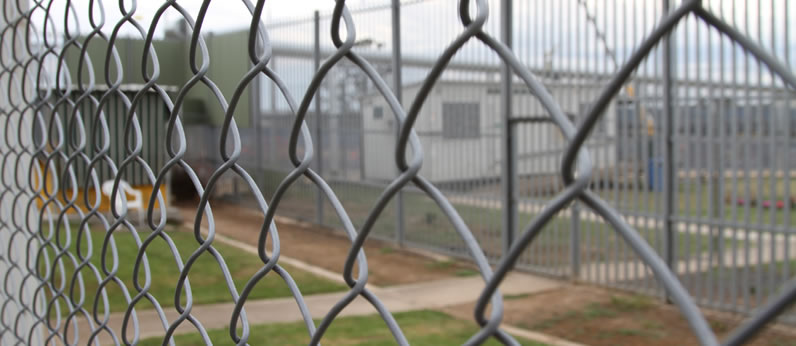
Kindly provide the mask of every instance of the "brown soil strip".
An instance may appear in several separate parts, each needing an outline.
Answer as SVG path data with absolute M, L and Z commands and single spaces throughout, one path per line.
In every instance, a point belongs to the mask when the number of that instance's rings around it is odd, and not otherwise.
M 448 260 L 434 259 L 397 248 L 391 243 L 370 239 L 366 242 L 365 249 L 369 271 L 369 283 L 382 286 L 422 282 L 448 277 L 474 275 L 478 273 L 466 264 Z M 351 244 L 350 240 L 340 232 L 324 227 L 278 219 L 277 226 L 283 255 L 341 274 Z M 217 232 L 224 235 L 256 246 L 265 216 L 245 207 L 211 202 Z M 194 206 L 180 205 L 179 209 L 184 221 L 192 223 L 195 217 Z M 269 238 L 267 246 L 270 250 L 273 241 Z M 208 226 L 205 218 L 203 225 Z
M 611 290 L 582 285 L 569 285 L 559 289 L 547 291 L 528 296 L 507 297 L 504 323 L 594 346 L 611 345 L 649 346 L 680 345 L 699 345 L 687 323 L 674 306 L 666 304 L 655 298 L 633 295 Z M 791 326 L 777 326 L 768 328 L 748 345 L 773 346 L 796 345 L 796 330 L 787 329 Z M 725 336 L 742 320 L 722 314 L 708 313 L 708 320 L 720 339 Z M 446 312 L 462 317 L 472 317 L 473 304 L 466 304 L 447 309 Z

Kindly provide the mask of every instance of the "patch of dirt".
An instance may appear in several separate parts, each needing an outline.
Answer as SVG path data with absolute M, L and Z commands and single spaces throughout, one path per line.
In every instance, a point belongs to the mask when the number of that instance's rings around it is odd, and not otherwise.
M 369 283 L 384 286 L 422 282 L 448 277 L 476 275 L 476 271 L 470 265 L 447 259 L 435 259 L 397 248 L 392 244 L 370 238 L 364 246 L 369 270 Z M 343 267 L 351 245 L 350 240 L 341 232 L 319 226 L 295 222 L 281 222 L 277 219 L 277 228 L 283 256 L 293 258 L 338 273 L 342 275 Z M 211 202 L 212 212 L 218 233 L 256 246 L 264 219 L 263 215 L 254 210 L 235 205 Z M 193 224 L 195 217 L 195 205 L 181 204 L 178 208 L 184 221 Z M 268 248 L 270 252 L 272 242 L 269 235 Z M 208 226 L 205 218 L 203 225 Z
M 699 344 L 685 320 L 674 306 L 663 303 L 655 298 L 633 295 L 611 290 L 582 285 L 571 285 L 560 288 L 528 296 L 506 297 L 504 323 L 560 337 L 569 340 L 595 346 L 610 345 L 629 345 L 634 346 L 695 345 Z M 785 326 L 768 327 L 747 345 L 773 346 L 796 345 L 796 330 Z M 741 318 L 723 314 L 707 312 L 708 320 L 720 339 L 726 336 L 741 322 Z M 473 303 L 447 308 L 446 312 L 462 317 L 472 317 Z

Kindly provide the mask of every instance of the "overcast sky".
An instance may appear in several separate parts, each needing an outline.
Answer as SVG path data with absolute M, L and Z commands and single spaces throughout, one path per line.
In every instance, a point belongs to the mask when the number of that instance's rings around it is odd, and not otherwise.
M 519 40 L 515 45 L 522 51 L 522 45 L 538 44 L 538 38 L 546 39 L 544 50 L 551 50 L 560 59 L 566 40 L 586 19 L 578 0 L 565 1 L 515 1 L 515 37 L 527 37 L 529 40 Z M 584 0 L 586 5 L 612 48 L 622 51 L 623 36 L 630 36 L 631 46 L 652 28 L 653 21 L 660 17 L 660 2 L 651 0 Z M 402 33 L 405 43 L 411 42 L 411 47 L 421 51 L 437 51 L 462 30 L 456 15 L 456 0 L 430 0 L 420 5 L 406 5 L 402 10 Z M 748 26 L 751 30 L 750 34 L 755 35 L 759 26 L 762 31 L 764 41 L 769 41 L 771 31 L 784 32 L 785 17 L 792 18 L 796 9 L 796 5 L 785 7 L 786 0 L 753 0 L 727 1 L 711 0 L 704 3 L 714 12 L 741 27 Z M 267 24 L 294 19 L 310 19 L 315 9 L 328 14 L 334 6 L 334 0 L 267 0 L 263 20 Z M 251 17 L 241 0 L 213 0 L 202 32 L 240 30 L 247 28 Z M 389 10 L 354 14 L 359 38 L 371 38 L 388 47 L 390 42 L 390 23 Z M 147 29 L 163 0 L 138 0 L 135 18 Z M 293 35 L 272 30 L 272 39 L 300 43 L 302 39 L 311 39 L 312 27 L 310 23 L 304 26 L 295 26 Z M 121 18 L 117 0 L 105 0 L 106 32 Z M 89 31 L 88 0 L 71 1 L 76 7 L 82 33 Z M 159 21 L 158 28 L 160 33 L 181 20 L 181 14 L 170 8 Z M 350 9 L 389 4 L 389 0 L 347 0 Z M 51 13 L 58 26 L 62 26 L 65 0 L 55 0 Z M 489 1 L 492 11 L 488 25 L 489 31 L 497 35 L 498 1 Z M 189 11 L 192 17 L 196 17 L 203 0 L 179 0 L 178 3 Z M 127 35 L 139 36 L 128 24 L 122 31 Z M 327 32 L 329 23 L 325 20 L 321 29 Z M 555 36 L 545 34 L 554 31 L 562 33 Z M 624 22 L 623 27 L 617 27 L 616 22 Z M 581 11 L 579 15 L 573 15 L 574 11 Z M 133 0 L 124 0 L 129 5 Z M 796 31 L 790 39 L 796 38 Z
M 514 50 L 520 59 L 530 65 L 543 66 L 548 59 L 554 68 L 570 69 L 584 67 L 590 70 L 612 71 L 614 67 L 609 51 L 621 62 L 627 57 L 661 17 L 660 0 L 584 0 L 585 6 L 578 0 L 561 1 L 555 0 L 538 1 L 518 0 L 514 2 Z M 737 0 L 731 1 L 707 0 L 703 3 L 714 13 L 739 28 L 782 59 L 786 57 L 796 64 L 796 25 L 789 19 L 796 17 L 796 5 L 783 0 Z M 457 17 L 456 0 L 427 0 L 422 3 L 402 5 L 402 48 L 405 56 L 421 56 L 434 60 L 462 29 Z M 716 77 L 731 70 L 733 51 L 739 62 L 743 61 L 742 51 L 719 39 L 717 32 L 700 23 L 698 31 L 693 18 L 678 27 L 675 43 L 679 52 L 689 51 L 675 61 L 682 73 L 689 71 L 691 75 L 710 70 Z M 267 0 L 263 21 L 267 24 L 303 19 L 305 24 L 269 28 L 269 37 L 276 43 L 302 46 L 310 50 L 313 42 L 313 25 L 310 19 L 316 9 L 328 14 L 336 2 L 332 0 Z M 369 48 L 389 55 L 391 44 L 390 9 L 357 13 L 356 8 L 389 4 L 389 0 L 347 0 L 348 7 L 354 12 L 358 40 L 369 40 L 374 42 Z M 251 15 L 240 0 L 213 0 L 202 32 L 244 30 L 249 26 Z M 478 63 L 497 64 L 496 55 L 474 40 L 469 42 L 455 59 Z M 139 0 L 135 18 L 147 28 L 162 1 L 156 0 Z M 121 17 L 116 0 L 105 0 L 106 24 L 104 31 L 108 32 Z M 498 1 L 489 1 L 491 10 L 486 30 L 497 37 L 499 20 Z M 74 1 L 83 33 L 88 30 L 88 0 Z M 181 15 L 171 8 L 159 21 L 159 32 L 181 21 Z M 202 4 L 202 0 L 177 0 L 195 18 Z M 322 46 L 330 46 L 328 17 L 321 22 Z M 56 0 L 52 13 L 63 15 L 65 0 Z M 126 36 L 139 35 L 127 24 Z M 55 15 L 54 19 L 62 26 L 63 19 Z M 658 64 L 652 63 L 645 66 L 655 69 Z M 747 69 L 746 65 L 738 64 L 737 69 Z M 718 63 L 722 56 L 725 64 Z
M 249 25 L 251 16 L 242 1 L 229 0 L 217 1 L 212 1 L 208 12 L 212 14 L 207 16 L 203 31 L 224 31 L 244 29 Z M 328 0 L 300 0 L 301 6 L 296 5 L 297 0 L 268 0 L 263 18 L 266 23 L 273 21 L 280 21 L 302 17 L 311 17 L 316 9 L 323 12 L 330 11 L 334 5 L 334 1 Z M 162 5 L 163 1 L 143 0 L 138 0 L 134 18 L 141 23 L 144 27 L 148 28 L 158 9 Z M 85 32 L 89 30 L 88 0 L 72 1 L 77 10 L 81 31 Z M 107 27 L 111 23 L 116 23 L 122 16 L 118 9 L 118 1 L 104 1 Z M 170 9 L 165 13 L 159 22 L 159 27 L 165 27 L 181 19 L 181 15 L 176 10 Z M 65 2 L 56 0 L 51 11 L 52 16 L 58 24 L 55 26 L 62 26 Z M 203 2 L 199 0 L 181 0 L 177 2 L 192 14 L 195 19 Z M 370 2 L 366 0 L 350 0 L 346 2 L 353 8 L 364 6 Z M 127 35 L 136 34 L 129 28 L 122 31 Z M 42 10 L 37 12 L 40 23 L 43 14 Z M 124 2 L 132 5 L 132 1 L 128 0 Z

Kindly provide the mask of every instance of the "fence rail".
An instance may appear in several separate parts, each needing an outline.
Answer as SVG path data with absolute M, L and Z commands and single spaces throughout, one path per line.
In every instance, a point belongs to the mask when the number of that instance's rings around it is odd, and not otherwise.
M 474 310 L 479 329 L 466 344 L 479 344 L 491 336 L 508 345 L 518 342 L 500 328 L 504 302 L 498 288 L 513 268 L 664 296 L 677 307 L 702 345 L 719 344 L 698 305 L 750 315 L 723 343 L 741 345 L 777 318 L 792 322 L 796 288 L 791 185 L 794 123 L 793 8 L 788 1 L 593 1 L 397 1 L 355 10 L 338 0 L 328 12 L 268 25 L 266 0 L 237 2 L 250 23 L 244 31 L 207 32 L 221 10 L 210 0 L 191 10 L 180 1 L 156 3 L 28 1 L 3 2 L 0 23 L 0 117 L 4 126 L 0 148 L 0 244 L 0 344 L 98 344 L 103 338 L 120 345 L 140 342 L 142 306 L 152 307 L 169 345 L 178 326 L 190 325 L 210 344 L 206 329 L 191 310 L 196 304 L 188 275 L 201 256 L 222 273 L 234 311 L 229 317 L 229 342 L 247 344 L 251 332 L 245 309 L 255 286 L 268 275 L 279 277 L 295 299 L 313 344 L 319 343 L 332 322 L 356 297 L 364 297 L 374 307 L 400 345 L 408 342 L 400 326 L 369 285 L 364 240 L 377 237 L 470 259 L 486 283 Z M 279 214 L 340 228 L 352 242 L 343 274 L 348 292 L 317 324 L 309 313 L 300 288 L 280 262 L 279 230 L 272 219 Z M 258 248 L 261 267 L 239 291 L 217 246 L 211 196 L 231 194 L 264 215 Z M 167 185 L 177 173 L 199 199 L 192 243 L 187 244 L 166 232 L 169 215 Z M 152 292 L 150 259 L 157 245 L 179 271 L 173 302 L 159 301 Z M 141 199 L 146 222 L 133 223 L 128 184 L 149 186 Z M 118 330 L 110 324 L 110 294 L 124 296 L 124 322 Z M 135 258 L 122 258 L 116 241 L 125 235 L 133 238 Z M 133 277 L 122 278 L 118 266 L 133 261 Z

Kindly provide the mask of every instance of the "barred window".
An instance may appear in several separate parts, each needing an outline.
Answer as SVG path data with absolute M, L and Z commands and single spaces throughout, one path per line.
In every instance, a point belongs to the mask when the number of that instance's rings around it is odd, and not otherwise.
M 480 138 L 480 104 L 476 102 L 474 103 L 443 103 L 442 112 L 442 132 L 443 138 L 453 139 L 476 138 Z

